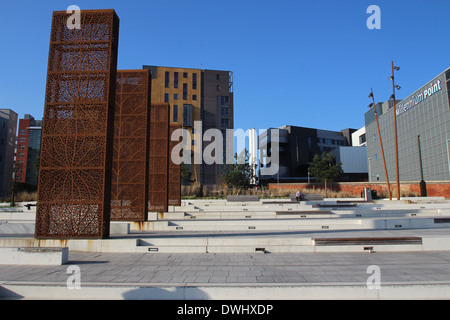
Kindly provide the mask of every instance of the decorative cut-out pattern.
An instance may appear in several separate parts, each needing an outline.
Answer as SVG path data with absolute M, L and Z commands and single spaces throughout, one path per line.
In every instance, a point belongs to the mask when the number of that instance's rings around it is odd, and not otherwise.
M 168 177 L 169 182 L 168 189 L 169 195 L 168 204 L 174 206 L 181 206 L 181 164 L 175 164 L 172 160 L 171 154 L 174 147 L 180 143 L 179 141 L 172 141 L 171 138 L 173 132 L 178 129 L 182 129 L 181 125 L 170 124 L 169 141 L 169 179 Z
M 150 110 L 150 90 L 151 82 L 149 70 L 119 70 L 117 74 L 115 115 L 114 147 L 112 179 L 111 210 L 111 220 L 134 221 L 146 221 L 148 214 L 148 183 Z
M 155 104 L 151 103 L 150 130 L 150 140 L 149 193 L 149 211 L 156 212 L 168 212 L 168 190 L 169 137 L 170 106 L 167 104 Z
M 67 20 L 71 15 L 64 12 L 53 12 L 43 124 L 35 237 L 40 238 L 105 238 L 109 236 L 111 193 L 111 173 L 113 142 L 114 119 L 119 19 L 113 10 L 81 10 L 81 29 L 67 29 Z

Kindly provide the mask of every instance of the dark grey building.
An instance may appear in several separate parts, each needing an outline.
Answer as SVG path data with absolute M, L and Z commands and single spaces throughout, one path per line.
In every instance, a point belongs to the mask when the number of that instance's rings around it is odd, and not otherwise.
M 261 156 L 261 151 L 267 150 L 269 156 L 272 156 L 272 141 L 276 135 L 279 141 L 279 171 L 275 174 L 271 174 L 267 175 L 262 172 L 259 176 L 261 181 L 267 180 L 278 179 L 303 180 L 307 181 L 308 177 L 308 168 L 314 157 L 314 155 L 335 150 L 342 146 L 351 146 L 351 134 L 356 129 L 347 129 L 340 131 L 333 131 L 287 125 L 279 128 L 271 128 L 264 132 L 258 136 L 258 148 L 260 151 L 260 169 L 271 167 L 266 162 L 264 156 Z
M 389 180 L 392 184 L 396 179 L 394 117 L 396 115 L 399 162 L 399 175 L 400 181 L 420 181 L 419 135 L 420 141 L 424 181 L 450 181 L 450 156 L 449 152 L 450 126 L 450 67 L 443 72 L 401 101 L 396 100 L 396 111 L 394 112 L 392 100 L 377 106 L 377 111 Z M 374 111 L 373 106 L 365 115 L 367 152 L 370 176 L 370 181 L 386 181 Z
M 8 197 L 12 179 L 15 149 L 18 114 L 9 109 L 0 109 L 0 198 L 4 198 Z
M 234 129 L 233 88 L 233 73 L 229 71 L 207 70 L 202 70 L 201 75 L 201 102 L 203 133 L 209 129 L 215 128 L 222 130 L 223 140 L 223 163 L 225 163 L 226 151 L 226 129 Z M 220 185 L 221 181 L 221 173 L 223 165 L 219 164 L 211 164 L 209 165 L 204 163 L 201 167 L 201 180 L 203 185 Z M 215 143 L 213 142 L 203 142 L 203 150 L 207 147 L 209 143 Z

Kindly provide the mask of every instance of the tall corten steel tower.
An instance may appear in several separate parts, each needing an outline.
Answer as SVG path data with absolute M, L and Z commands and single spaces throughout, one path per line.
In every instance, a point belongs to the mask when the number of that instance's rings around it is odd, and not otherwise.
M 181 142 L 177 141 L 172 141 L 171 137 L 174 131 L 183 127 L 178 124 L 171 124 L 169 134 L 169 152 L 168 159 L 169 163 L 168 182 L 168 206 L 181 206 L 181 164 L 177 164 L 173 162 L 172 157 L 172 150 Z
M 170 160 L 169 151 L 170 114 L 170 105 L 165 103 L 151 103 L 150 130 L 150 134 L 149 175 L 148 179 L 149 189 L 149 211 L 161 213 L 168 211 L 168 204 L 169 198 L 168 194 L 169 190 L 169 162 Z
M 113 140 L 119 20 L 114 10 L 82 10 L 80 16 L 80 28 L 69 29 L 67 21 L 71 14 L 64 12 L 54 12 L 52 22 L 43 126 L 35 236 L 39 238 L 105 238 L 109 237 L 111 194 L 111 176 Z
M 151 74 L 149 70 L 118 70 L 116 93 L 114 145 L 112 183 L 111 220 L 130 221 L 146 221 L 148 216 L 148 181 L 149 159 L 150 111 L 151 89 Z

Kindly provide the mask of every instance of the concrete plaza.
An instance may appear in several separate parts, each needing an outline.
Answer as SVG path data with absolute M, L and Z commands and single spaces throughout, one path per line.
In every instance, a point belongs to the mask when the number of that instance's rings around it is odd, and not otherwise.
M 334 201 L 323 201 L 322 205 L 333 204 L 330 208 L 313 208 L 311 203 L 293 204 L 274 204 L 251 203 L 232 205 L 220 201 L 198 202 L 187 202 L 162 219 L 148 222 L 147 226 L 128 225 L 125 233 L 112 234 L 111 239 L 88 243 L 82 240 L 78 242 L 65 241 L 64 245 L 69 247 L 69 259 L 65 265 L 0 265 L 0 299 L 108 299 L 229 300 L 254 299 L 258 300 L 339 299 L 450 299 L 450 230 L 447 219 L 449 204 L 445 199 L 420 199 L 399 203 L 362 203 L 349 207 L 340 206 Z M 24 211 L 23 220 L 18 220 L 19 213 L 5 213 L 0 219 L 0 247 L 22 247 L 43 245 L 34 239 L 26 216 L 31 214 Z M 314 239 L 360 239 L 361 244 L 333 243 L 321 246 Z M 396 241 L 410 237 L 420 238 L 420 242 L 406 243 Z M 392 243 L 372 243 L 373 239 L 391 239 Z M 230 224 L 236 225 L 235 229 L 230 229 Z M 55 247 L 62 243 L 52 242 Z

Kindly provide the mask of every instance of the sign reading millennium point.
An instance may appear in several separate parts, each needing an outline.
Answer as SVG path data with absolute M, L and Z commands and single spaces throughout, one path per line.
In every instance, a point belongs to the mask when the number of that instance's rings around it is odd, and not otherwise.
M 433 84 L 431 82 L 429 87 L 418 91 L 409 98 L 406 99 L 401 102 L 396 110 L 396 117 L 412 108 L 419 103 L 425 100 L 429 97 L 431 96 L 442 89 L 440 80 L 438 80 Z

